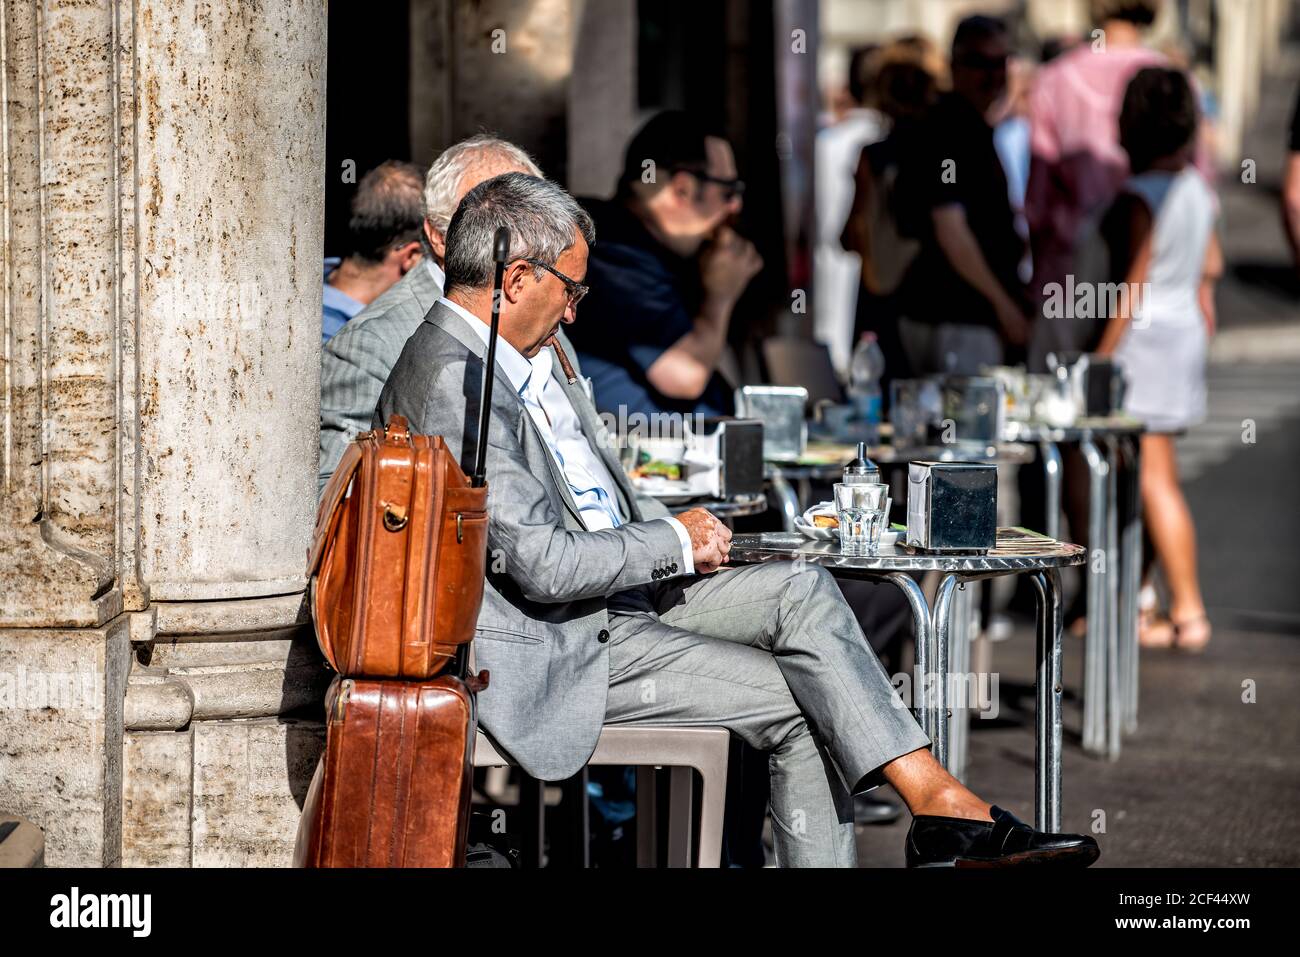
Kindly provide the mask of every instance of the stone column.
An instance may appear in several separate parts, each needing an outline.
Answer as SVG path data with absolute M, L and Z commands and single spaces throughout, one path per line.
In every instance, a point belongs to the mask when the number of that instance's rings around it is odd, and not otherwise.
M 303 562 L 312 520 L 317 441 L 324 134 L 325 10 L 315 0 L 284 0 L 256 6 L 239 2 L 4 0 L 0 10 L 4 291 L 0 419 L 0 807 L 44 828 L 50 865 L 113 865 L 123 860 L 122 790 L 125 713 L 149 712 L 153 687 L 197 701 L 187 682 L 150 657 L 155 648 L 204 645 L 207 674 L 284 667 L 284 642 L 302 642 Z M 172 756 L 195 753 L 191 740 L 204 714 L 257 720 L 241 709 L 212 705 L 170 727 Z M 279 713 L 296 685 L 281 679 L 283 692 L 261 709 Z M 176 792 L 170 808 L 193 821 L 189 796 Z

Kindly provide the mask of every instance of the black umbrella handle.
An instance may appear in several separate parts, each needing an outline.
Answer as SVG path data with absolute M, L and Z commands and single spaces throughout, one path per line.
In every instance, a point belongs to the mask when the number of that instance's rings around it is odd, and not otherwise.
M 495 263 L 489 336 L 484 370 L 483 385 L 479 415 L 479 431 L 475 466 L 472 478 L 472 487 L 482 487 L 486 484 L 485 472 L 491 402 L 495 376 L 495 357 L 503 283 L 504 270 L 509 258 L 510 236 L 509 228 L 503 226 L 496 231 L 494 242 L 494 259 Z

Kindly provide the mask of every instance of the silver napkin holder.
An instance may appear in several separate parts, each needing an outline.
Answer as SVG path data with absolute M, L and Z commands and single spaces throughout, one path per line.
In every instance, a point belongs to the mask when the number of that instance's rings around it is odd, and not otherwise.
M 909 463 L 906 545 L 929 552 L 986 552 L 996 545 L 997 511 L 997 468 L 993 465 L 976 463 L 920 461 Z
M 804 387 L 744 386 L 736 391 L 736 410 L 739 418 L 760 420 L 763 427 L 763 459 L 771 461 L 795 461 L 802 457 L 807 447 L 808 429 L 805 414 L 809 392 Z
M 698 426 L 689 430 L 686 439 L 689 458 L 692 451 L 701 452 L 717 463 L 716 476 L 710 488 L 710 493 L 721 499 L 728 500 L 741 495 L 758 495 L 764 491 L 764 468 L 763 451 L 764 427 L 761 421 L 724 417 L 703 419 Z
M 1005 386 L 998 378 L 982 376 L 947 377 L 942 384 L 944 425 L 952 424 L 954 432 L 944 442 L 991 444 L 1000 441 L 1003 433 L 1005 410 Z

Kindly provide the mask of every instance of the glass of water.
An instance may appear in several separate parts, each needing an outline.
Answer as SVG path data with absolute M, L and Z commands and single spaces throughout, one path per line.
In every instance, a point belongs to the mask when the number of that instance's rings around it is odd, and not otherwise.
M 834 500 L 839 523 L 841 554 L 847 556 L 873 556 L 877 554 L 882 530 L 886 521 L 889 495 L 889 486 L 885 484 L 850 484 L 836 483 L 834 487 Z

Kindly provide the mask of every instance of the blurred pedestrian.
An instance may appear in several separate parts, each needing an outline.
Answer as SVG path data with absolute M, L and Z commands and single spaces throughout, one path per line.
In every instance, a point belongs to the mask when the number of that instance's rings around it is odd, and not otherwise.
M 861 268 L 860 257 L 840 246 L 840 236 L 854 198 L 855 170 L 864 147 L 881 139 L 886 130 L 886 119 L 868 102 L 874 78 L 872 68 L 876 47 L 855 50 L 849 62 L 847 92 L 852 105 L 839 120 L 818 132 L 814 146 L 817 239 L 814 254 L 814 336 L 828 347 L 835 368 L 842 374 L 847 374 L 853 340 L 854 322 Z
M 1102 224 L 1115 269 L 1114 277 L 1124 284 L 1097 351 L 1114 355 L 1129 381 L 1124 410 L 1144 422 L 1140 483 L 1146 527 L 1170 592 L 1170 627 L 1148 621 L 1139 636 L 1146 646 L 1173 645 L 1189 651 L 1201 651 L 1211 635 L 1197 575 L 1195 527 L 1179 482 L 1174 437 L 1205 418 L 1205 368 L 1207 341 L 1214 328 L 1214 284 L 1222 271 L 1222 255 L 1215 231 L 1217 202 L 1203 178 L 1191 165 L 1199 119 L 1195 93 L 1182 71 L 1155 67 L 1141 69 L 1127 87 L 1120 117 L 1120 141 L 1129 157 L 1132 173 Z
M 863 148 L 857 163 L 853 204 L 840 237 L 843 248 L 857 254 L 860 260 L 859 290 L 852 341 L 857 341 L 864 332 L 874 332 L 885 358 L 885 371 L 881 384 L 887 398 L 892 379 L 909 377 L 912 369 L 899 333 L 901 309 L 897 289 L 920 248 L 919 240 L 903 234 L 897 188 L 903 145 L 915 137 L 917 125 L 937 100 L 946 79 L 947 67 L 933 43 L 923 36 L 908 36 L 889 42 L 876 54 L 870 100 L 890 125 L 886 137 Z
M 978 373 L 983 366 L 1000 364 L 1023 349 L 1029 334 L 1023 287 L 1018 271 L 1025 245 L 1016 230 L 1006 176 L 994 144 L 989 112 L 1006 90 L 1010 44 L 1006 26 L 998 19 L 977 14 L 959 22 L 952 47 L 952 91 L 943 94 L 921 122 L 913 143 L 904 143 L 898 187 L 903 205 L 912 208 L 922 247 L 899 288 L 906 315 L 903 338 L 919 372 Z
M 1063 288 L 1071 276 L 1075 284 L 1102 282 L 1107 268 L 1098 224 L 1128 174 L 1128 160 L 1118 140 L 1118 119 L 1126 85 L 1140 68 L 1165 65 L 1165 55 L 1143 46 L 1143 33 L 1156 19 L 1163 0 L 1090 0 L 1089 11 L 1096 29 L 1089 38 L 1040 67 L 1029 100 L 1032 157 L 1025 203 L 1033 258 L 1032 302 L 1042 304 L 1047 286 Z M 1101 331 L 1099 320 L 1092 322 L 1073 316 L 1048 322 L 1038 307 L 1029 356 L 1030 371 L 1046 372 L 1046 354 L 1090 350 Z
M 421 186 L 424 173 L 413 164 L 390 160 L 367 172 L 360 181 L 351 203 L 347 236 L 348 248 L 344 257 L 327 257 L 324 261 L 322 343 L 328 342 L 353 317 L 410 271 L 421 259 L 420 231 L 422 218 Z

